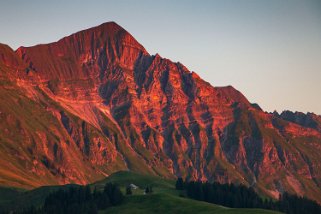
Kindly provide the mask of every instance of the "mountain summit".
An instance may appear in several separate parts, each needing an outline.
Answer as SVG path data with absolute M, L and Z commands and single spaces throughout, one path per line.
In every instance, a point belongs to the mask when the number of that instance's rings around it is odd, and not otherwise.
M 15 52 L 6 46 L 0 45 L 0 93 L 1 97 L 0 112 L 0 156 L 0 184 L 10 186 L 29 188 L 45 185 L 94 182 L 118 170 L 128 170 L 170 178 L 181 176 L 190 179 L 240 183 L 253 187 L 263 194 L 276 197 L 285 190 L 321 201 L 321 180 L 320 159 L 321 145 L 320 116 L 304 115 L 287 112 L 280 115 L 263 112 L 258 105 L 251 104 L 242 94 L 231 86 L 225 87 L 214 87 L 181 64 L 173 62 L 158 55 L 153 56 L 125 30 L 114 22 L 109 22 L 99 26 L 75 33 L 56 42 L 32 47 L 21 47 Z
M 15 52 L 23 59 L 30 64 L 30 68 L 36 71 L 39 71 L 39 75 L 46 80 L 55 78 L 76 79 L 81 75 L 82 77 L 86 77 L 86 73 L 82 72 L 83 67 L 87 67 L 98 66 L 100 70 L 105 70 L 107 65 L 117 64 L 131 70 L 137 59 L 137 57 L 143 54 L 148 55 L 147 51 L 125 30 L 114 22 L 108 22 L 93 28 L 92 28 L 73 34 L 58 41 L 47 45 L 39 45 L 27 48 L 25 47 L 21 47 Z

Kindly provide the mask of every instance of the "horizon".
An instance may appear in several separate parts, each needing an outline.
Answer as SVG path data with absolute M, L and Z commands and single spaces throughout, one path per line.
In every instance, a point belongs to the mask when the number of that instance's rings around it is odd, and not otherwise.
M 142 44 L 151 55 L 158 53 L 163 57 L 183 64 L 191 71 L 195 71 L 203 79 L 215 87 L 231 85 L 238 90 L 252 103 L 257 103 L 264 111 L 271 112 L 275 110 L 279 113 L 285 110 L 304 112 L 313 112 L 317 115 L 321 115 L 321 104 L 318 100 L 318 94 L 321 90 L 320 82 L 321 77 L 321 28 L 316 28 L 321 24 L 320 1 L 284 1 L 256 2 L 244 1 L 240 2 L 222 1 L 205 2 L 201 5 L 191 2 L 181 6 L 177 1 L 169 8 L 160 3 L 150 3 L 146 1 L 144 5 L 138 5 L 127 3 L 110 1 L 106 2 L 98 1 L 107 7 L 97 7 L 81 2 L 80 7 L 87 8 L 92 16 L 84 20 L 80 18 L 84 14 L 69 9 L 73 8 L 73 3 L 63 4 L 59 1 L 46 4 L 36 0 L 29 4 L 24 2 L 14 5 L 18 0 L 7 3 L 1 3 L 0 16 L 1 20 L 12 20 L 2 24 L 0 31 L 2 37 L 0 42 L 8 45 L 15 50 L 20 46 L 26 47 L 54 42 L 64 37 L 85 29 L 96 26 L 106 22 L 114 21 L 130 33 L 138 42 Z M 55 8 L 60 12 L 60 16 L 49 16 Z M 23 18 L 25 11 L 32 11 L 31 15 Z M 20 12 L 18 16 L 12 16 L 13 11 Z M 152 13 L 154 20 L 147 19 Z M 103 8 L 110 10 L 103 14 Z M 153 9 L 154 4 L 158 5 L 157 9 Z M 29 8 L 39 8 L 39 10 L 33 10 Z M 118 11 L 126 11 L 119 15 Z M 165 19 L 160 14 L 167 15 Z M 178 19 L 178 15 L 184 16 Z M 156 25 L 150 25 L 152 21 Z M 217 13 L 212 14 L 213 10 Z

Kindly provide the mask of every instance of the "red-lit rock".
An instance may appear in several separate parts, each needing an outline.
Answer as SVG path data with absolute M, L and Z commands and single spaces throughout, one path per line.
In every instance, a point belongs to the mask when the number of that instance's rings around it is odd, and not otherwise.
M 320 117 L 310 115 L 307 123 L 295 120 L 290 120 L 284 115 L 274 115 L 262 111 L 258 105 L 253 105 L 238 91 L 231 86 L 215 88 L 180 63 L 175 63 L 158 55 L 152 56 L 126 31 L 115 23 L 106 23 L 99 26 L 73 34 L 54 43 L 25 48 L 21 47 L 15 52 L 24 62 L 17 62 L 20 67 L 26 66 L 28 75 L 20 73 L 7 86 L 1 86 L 0 91 L 9 103 L 17 103 L 19 114 L 5 104 L 1 104 L 2 126 L 11 128 L 3 130 L 0 135 L 6 142 L 3 147 L 15 154 L 13 158 L 18 165 L 14 170 L 22 183 L 11 183 L 10 179 L 4 179 L 2 183 L 14 186 L 35 186 L 68 182 L 85 183 L 92 182 L 120 169 L 125 169 L 167 177 L 182 176 L 191 179 L 242 183 L 253 186 L 261 192 L 275 196 L 284 190 L 306 195 L 320 201 L 317 195 L 321 195 L 320 184 L 321 172 L 320 167 L 321 137 L 320 126 L 311 126 L 311 119 L 320 125 Z M 15 133 L 21 133 L 21 138 L 16 140 L 25 152 L 21 152 L 13 141 Z M 6 64 L 14 72 L 15 61 Z M 7 62 L 8 54 L 2 54 L 0 60 Z M 0 169 L 5 167 L 6 162 L 0 162 Z M 22 180 L 24 171 L 31 172 Z M 14 92 L 7 92 L 9 85 Z

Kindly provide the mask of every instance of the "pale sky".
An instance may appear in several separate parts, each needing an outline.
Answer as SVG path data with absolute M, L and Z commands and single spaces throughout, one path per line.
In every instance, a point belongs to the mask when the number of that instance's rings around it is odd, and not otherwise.
M 321 0 L 224 0 L 220 1 L 174 0 L 157 1 L 145 0 L 112 1 L 102 0 L 55 1 L 43 0 L 0 0 L 0 43 L 9 44 L 14 50 L 20 46 L 31 46 L 36 44 L 53 42 L 72 33 L 110 21 L 115 21 L 129 32 L 152 54 L 159 53 L 162 57 L 181 62 L 191 70 L 196 72 L 205 80 L 216 86 L 232 85 L 239 90 L 252 102 L 258 103 L 265 111 L 281 111 L 285 109 L 296 111 L 321 113 Z

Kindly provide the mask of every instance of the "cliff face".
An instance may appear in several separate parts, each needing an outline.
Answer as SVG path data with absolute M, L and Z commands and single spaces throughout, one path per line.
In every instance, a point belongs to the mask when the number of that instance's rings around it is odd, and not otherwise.
M 284 190 L 301 194 L 321 201 L 321 179 L 320 160 L 321 142 L 320 117 L 316 116 L 317 126 L 308 119 L 294 119 L 286 114 L 271 114 L 263 112 L 257 105 L 253 105 L 238 91 L 231 86 L 215 88 L 179 63 L 175 63 L 158 55 L 152 56 L 126 31 L 115 23 L 106 23 L 97 27 L 82 31 L 50 44 L 19 48 L 15 54 L 12 50 L 0 51 L 1 73 L 1 128 L 0 137 L 2 145 L 0 152 L 5 158 L 0 162 L 0 182 L 5 185 L 28 187 L 50 184 L 75 182 L 86 183 L 95 181 L 117 170 L 124 169 L 167 177 L 182 176 L 191 179 L 242 183 L 253 186 L 262 193 L 277 197 Z M 9 162 L 12 168 L 8 170 Z

